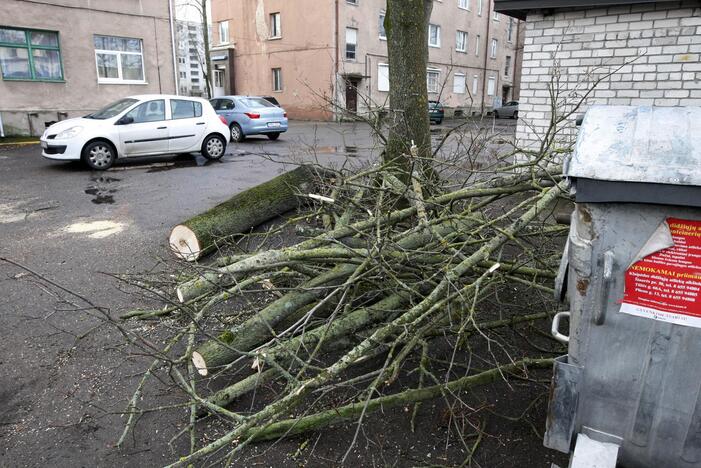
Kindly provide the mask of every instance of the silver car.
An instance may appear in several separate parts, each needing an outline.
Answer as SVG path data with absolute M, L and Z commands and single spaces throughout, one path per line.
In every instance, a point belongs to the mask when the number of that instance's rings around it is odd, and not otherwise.
M 519 104 L 518 101 L 510 101 L 505 104 L 501 107 L 494 109 L 494 117 L 498 119 L 499 118 L 509 118 L 518 119 L 518 108 Z
M 284 109 L 275 105 L 263 98 L 255 96 L 223 96 L 218 98 L 211 99 L 210 101 L 216 112 L 225 119 L 230 130 L 230 137 L 232 142 L 241 142 L 249 135 L 265 135 L 272 140 L 276 140 L 280 135 L 288 130 L 288 121 L 287 114 Z

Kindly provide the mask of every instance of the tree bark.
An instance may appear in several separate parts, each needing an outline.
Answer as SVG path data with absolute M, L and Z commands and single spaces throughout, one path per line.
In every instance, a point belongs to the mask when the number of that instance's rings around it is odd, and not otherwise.
M 410 180 L 411 162 L 408 156 L 412 141 L 418 148 L 418 156 L 423 159 L 426 167 L 431 156 L 431 146 L 426 72 L 428 56 L 428 26 L 433 4 L 433 0 L 387 0 L 387 10 L 385 18 L 385 27 L 387 38 L 390 90 L 390 115 L 389 136 L 384 156 L 384 162 L 394 167 L 398 177 L 406 184 Z
M 301 166 L 269 181 L 244 191 L 211 209 L 176 226 L 171 232 L 169 241 L 172 250 L 179 257 L 189 261 L 194 261 L 214 249 L 216 240 L 223 237 L 245 232 L 256 226 L 299 206 L 300 202 L 299 193 L 311 187 L 315 172 L 308 166 Z

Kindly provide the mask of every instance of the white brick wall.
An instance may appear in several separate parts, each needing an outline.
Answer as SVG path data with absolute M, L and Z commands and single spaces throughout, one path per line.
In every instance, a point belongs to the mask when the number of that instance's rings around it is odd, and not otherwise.
M 557 139 L 564 145 L 572 143 L 576 132 L 573 121 L 591 104 L 677 106 L 701 106 L 701 9 L 698 1 L 680 1 L 631 5 L 608 8 L 561 11 L 545 16 L 538 13 L 528 14 L 523 61 L 523 69 L 517 138 L 524 148 L 537 148 L 551 121 L 551 107 L 550 90 L 555 88 L 561 112 L 569 110 L 600 78 L 605 77 L 584 102 L 583 106 L 563 125 Z

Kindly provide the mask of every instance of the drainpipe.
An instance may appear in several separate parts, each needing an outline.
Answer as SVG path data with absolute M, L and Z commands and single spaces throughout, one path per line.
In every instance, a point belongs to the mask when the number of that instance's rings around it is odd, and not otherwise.
M 520 35 L 521 21 L 516 19 L 516 36 L 515 45 L 516 43 L 514 58 L 514 88 L 518 85 L 518 96 L 515 96 L 512 91 L 512 100 L 520 100 L 521 85 L 521 81 L 522 73 L 519 73 L 518 80 L 518 84 L 516 81 L 516 72 L 518 65 L 519 57 L 521 50 Z
M 5 137 L 3 124 L 2 121 L 2 115 L 0 112 L 0 137 Z
M 171 39 L 172 61 L 173 65 L 173 75 L 174 79 L 175 95 L 179 95 L 179 89 L 178 76 L 177 63 L 175 43 L 174 20 L 173 13 L 172 0 L 168 0 L 169 16 L 170 31 Z
M 490 30 L 492 19 L 492 0 L 487 1 L 488 6 L 487 25 L 485 44 L 484 66 L 483 69 L 484 73 L 483 86 L 481 101 L 481 114 L 484 115 L 485 101 L 487 85 L 488 78 L 487 75 L 487 67 L 489 58 L 490 38 Z M 496 88 L 496 82 L 495 84 L 495 90 Z
M 334 114 L 339 115 L 338 110 L 336 107 L 339 101 L 339 62 L 340 58 L 339 53 L 339 31 L 340 17 L 339 0 L 335 0 L 335 29 L 334 33 L 335 57 L 335 61 L 334 68 L 335 72 L 334 79 Z

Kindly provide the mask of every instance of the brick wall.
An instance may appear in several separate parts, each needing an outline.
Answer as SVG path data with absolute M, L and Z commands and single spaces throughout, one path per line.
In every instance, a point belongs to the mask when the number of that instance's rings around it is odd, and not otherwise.
M 564 144 L 571 143 L 576 132 L 573 121 L 591 104 L 677 106 L 701 106 L 701 9 L 698 1 L 687 1 L 630 5 L 610 8 L 561 11 L 545 16 L 539 13 L 528 14 L 523 62 L 523 69 L 517 137 L 523 147 L 536 148 L 551 121 L 551 89 L 556 91 L 559 113 L 568 112 L 592 88 L 597 80 L 602 80 L 586 98 L 581 108 L 562 124 L 558 140 Z

